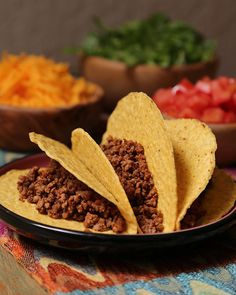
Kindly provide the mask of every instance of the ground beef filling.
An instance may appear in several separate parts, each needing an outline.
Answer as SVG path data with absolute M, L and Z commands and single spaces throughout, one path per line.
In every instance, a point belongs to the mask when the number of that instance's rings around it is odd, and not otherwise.
M 181 229 L 185 229 L 192 228 L 198 226 L 198 222 L 201 217 L 205 215 L 206 211 L 202 208 L 201 204 L 204 197 L 206 191 L 209 187 L 211 185 L 211 181 L 210 181 L 206 188 L 204 192 L 202 192 L 198 198 L 193 202 L 191 206 L 187 211 L 186 215 L 184 217 L 181 222 Z
M 30 170 L 26 176 L 22 176 L 19 178 L 17 187 L 20 194 L 20 200 L 24 201 L 26 200 L 31 203 L 35 203 L 38 211 L 42 214 L 46 214 L 55 219 L 61 219 L 61 218 L 83 222 L 85 227 L 91 229 L 98 231 L 102 231 L 111 230 L 116 233 L 123 233 L 126 229 L 126 223 L 117 208 L 110 202 L 95 192 L 78 180 L 71 174 L 64 169 L 61 165 L 54 161 L 51 161 L 48 168 L 43 168 L 35 167 Z
M 201 218 L 203 216 L 204 212 L 200 209 L 199 204 L 199 199 L 196 199 L 191 206 L 187 211 L 186 215 L 184 217 L 181 222 L 181 229 L 186 229 L 191 228 L 197 226 L 197 223 L 200 217 Z
M 155 189 L 152 176 L 148 168 L 142 145 L 136 142 L 128 140 L 122 140 L 109 137 L 106 144 L 102 145 L 102 149 L 114 168 L 128 197 L 139 225 L 143 233 L 157 233 L 163 231 L 163 216 L 161 212 L 157 210 L 158 194 L 156 189 Z

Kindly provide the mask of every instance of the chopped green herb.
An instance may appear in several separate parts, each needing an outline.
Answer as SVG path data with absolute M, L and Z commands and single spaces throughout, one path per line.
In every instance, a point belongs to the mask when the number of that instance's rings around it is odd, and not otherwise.
M 108 59 L 122 61 L 131 67 L 140 64 L 157 64 L 163 67 L 168 67 L 174 65 L 189 64 L 197 62 L 210 60 L 215 56 L 216 44 L 211 40 L 207 40 L 197 31 L 188 25 L 180 21 L 172 21 L 163 14 L 156 14 L 144 20 L 137 20 L 126 23 L 117 28 L 109 28 L 102 23 L 100 19 L 96 18 L 96 23 L 97 31 L 88 34 L 83 43 L 81 50 L 85 55 L 92 56 L 100 56 Z

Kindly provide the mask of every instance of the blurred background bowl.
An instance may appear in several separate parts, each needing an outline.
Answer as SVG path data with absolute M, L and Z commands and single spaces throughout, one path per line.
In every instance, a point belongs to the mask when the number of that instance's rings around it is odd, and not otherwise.
M 195 82 L 204 76 L 214 77 L 217 71 L 219 63 L 218 57 L 210 61 L 178 66 L 174 66 L 167 68 L 161 68 L 160 66 L 150 65 L 140 65 L 133 67 L 129 67 L 122 62 L 110 60 L 101 57 L 93 56 L 82 56 L 80 59 L 80 67 L 83 75 L 86 79 L 99 85 L 104 89 L 104 108 L 109 111 L 113 109 L 118 101 L 118 100 L 132 91 L 142 91 L 149 95 L 153 95 L 154 91 L 160 88 L 170 87 L 175 85 L 183 78 L 188 78 L 190 81 Z
M 85 102 L 75 105 L 62 108 L 30 108 L 16 107 L 4 105 L 0 105 L 0 148 L 19 152 L 32 151 L 36 149 L 36 145 L 30 142 L 28 133 L 33 131 L 50 137 L 68 145 L 70 144 L 71 131 L 76 128 L 81 127 L 94 136 L 95 136 L 99 133 L 101 106 L 103 91 L 101 87 L 97 86 L 95 93 Z
M 231 123 L 233 124 L 208 124 L 208 125 L 212 130 L 216 137 L 217 143 L 216 159 L 217 165 L 222 166 L 227 166 L 236 164 L 236 123 Z

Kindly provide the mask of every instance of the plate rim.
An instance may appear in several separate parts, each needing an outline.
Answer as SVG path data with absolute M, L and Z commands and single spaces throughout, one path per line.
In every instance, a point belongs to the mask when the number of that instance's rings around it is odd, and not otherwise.
M 52 232 L 55 234 L 61 233 L 75 237 L 82 237 L 88 239 L 93 238 L 105 240 L 109 241 L 118 239 L 120 241 L 124 241 L 141 240 L 145 242 L 152 240 L 157 240 L 161 239 L 166 240 L 170 237 L 172 238 L 181 236 L 183 234 L 187 235 L 196 234 L 202 234 L 208 232 L 214 232 L 214 229 L 217 229 L 227 224 L 231 224 L 230 226 L 236 225 L 236 205 L 224 216 L 218 220 L 207 224 L 188 229 L 178 230 L 177 231 L 153 234 L 112 234 L 83 231 L 72 230 L 49 225 L 41 223 L 37 221 L 29 219 L 23 216 L 17 214 L 0 204 L 0 220 L 1 220 L 10 227 L 17 228 L 13 225 L 4 219 L 8 218 L 2 218 L 2 212 L 5 217 L 6 216 L 25 225 L 42 230 L 48 230 L 51 234 Z M 0 167 L 0 176 L 7 172 L 11 170 L 11 166 L 25 161 L 26 160 L 31 160 L 44 158 L 47 159 L 48 157 L 42 152 L 39 153 L 31 154 L 11 161 L 5 164 Z

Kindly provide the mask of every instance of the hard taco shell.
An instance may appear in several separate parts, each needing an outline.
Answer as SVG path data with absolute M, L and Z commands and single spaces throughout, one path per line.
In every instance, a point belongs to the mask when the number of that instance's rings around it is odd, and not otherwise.
M 215 168 L 211 181 L 209 188 L 207 188 L 203 198 L 202 199 L 200 204 L 201 208 L 206 213 L 198 221 L 197 225 L 202 225 L 213 222 L 219 219 L 229 212 L 233 207 L 235 203 L 236 199 L 236 185 L 232 177 L 227 174 L 222 169 Z
M 179 119 L 177 120 L 169 120 L 165 121 L 166 126 L 171 138 L 174 150 L 176 171 L 177 175 L 178 209 L 176 228 L 180 230 L 180 223 L 193 203 L 202 193 L 204 194 L 199 204 L 201 212 L 205 212 L 203 217 L 198 220 L 197 225 L 201 225 L 215 221 L 220 218 L 225 214 L 233 207 L 236 197 L 234 180 L 223 171 L 215 168 L 215 153 L 217 146 L 215 137 L 210 128 L 205 124 L 199 121 L 192 119 Z M 212 182 L 207 186 L 210 180 Z
M 175 163 L 177 179 L 178 205 L 178 210 L 176 226 L 178 230 L 180 227 L 180 222 L 186 214 L 187 210 L 198 196 L 200 195 L 207 185 L 212 176 L 215 166 L 215 160 L 216 142 L 215 137 L 208 126 L 205 124 L 193 119 L 179 119 L 175 120 L 166 120 L 165 124 L 170 135 L 174 149 Z
M 127 229 L 125 233 L 133 234 L 137 234 L 137 225 L 135 217 L 131 208 L 128 202 L 123 202 L 124 195 L 119 195 L 120 191 L 108 191 L 105 186 L 101 181 L 101 178 L 97 179 L 91 172 L 85 164 L 86 161 L 81 162 L 72 151 L 64 145 L 43 135 L 34 133 L 30 133 L 30 139 L 39 146 L 41 150 L 45 152 L 48 157 L 60 163 L 66 170 L 72 174 L 79 180 L 84 183 L 99 194 L 117 206 L 118 209 L 126 221 L 127 225 Z M 82 222 L 62 220 L 54 220 L 51 218 L 38 213 L 36 209 L 32 210 L 33 212 L 29 212 L 29 208 L 32 208 L 34 205 L 19 201 L 19 194 L 17 190 L 17 178 L 28 171 L 11 171 L 8 173 L 0 177 L 0 203 L 11 211 L 16 210 L 19 215 L 32 219 L 39 222 L 70 229 L 85 230 Z M 13 206 L 11 202 L 6 201 L 6 199 L 12 200 L 15 205 Z M 100 160 L 95 164 L 100 167 Z M 93 155 L 89 154 L 88 156 L 92 159 Z M 124 203 L 129 205 L 124 208 Z
M 130 204 L 123 188 L 115 171 L 98 144 L 91 138 L 89 134 L 82 129 L 75 129 L 72 133 L 72 151 L 74 155 L 79 161 L 85 165 L 88 170 L 99 182 L 103 184 L 107 191 L 107 199 L 110 198 L 110 201 L 114 203 L 118 207 L 121 214 L 125 216 L 128 222 L 132 228 L 137 234 L 137 223 Z
M 173 150 L 171 140 L 167 133 L 163 118 L 159 110 L 156 106 L 152 99 L 143 93 L 138 93 L 134 92 L 129 94 L 118 102 L 117 106 L 111 115 L 108 120 L 107 129 L 103 137 L 102 143 L 105 143 L 108 136 L 111 136 L 118 139 L 123 139 L 135 141 L 139 143 L 143 146 L 148 167 L 153 177 L 154 184 L 157 189 L 158 195 L 158 208 L 163 214 L 163 218 L 164 232 L 174 231 L 177 213 L 177 197 L 176 176 Z

